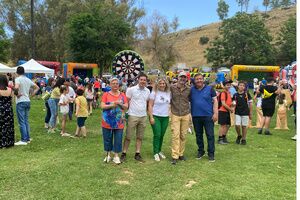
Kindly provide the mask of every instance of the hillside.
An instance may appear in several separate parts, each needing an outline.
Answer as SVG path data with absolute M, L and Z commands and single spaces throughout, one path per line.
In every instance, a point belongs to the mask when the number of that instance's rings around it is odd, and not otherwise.
M 186 63 L 187 66 L 198 66 L 209 65 L 206 60 L 204 56 L 204 50 L 208 47 L 209 43 L 205 45 L 200 45 L 199 42 L 200 37 L 205 36 L 209 38 L 209 41 L 212 41 L 219 34 L 218 29 L 222 23 L 222 22 L 214 23 L 191 29 L 179 31 L 171 34 L 167 36 L 169 40 L 175 40 L 175 48 L 178 52 L 180 56 L 176 63 Z M 277 38 L 278 33 L 281 27 L 286 20 L 291 16 L 296 16 L 296 6 L 284 9 L 275 9 L 267 13 L 269 17 L 265 18 L 264 19 L 266 26 L 270 31 L 273 38 Z M 151 66 L 151 57 L 138 50 L 137 50 L 143 57 L 145 61 L 146 66 Z

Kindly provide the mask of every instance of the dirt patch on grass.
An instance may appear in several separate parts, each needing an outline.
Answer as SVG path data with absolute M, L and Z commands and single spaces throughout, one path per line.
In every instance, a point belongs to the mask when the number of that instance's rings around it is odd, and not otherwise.
M 191 180 L 189 181 L 188 182 L 185 186 L 188 188 L 191 188 L 194 184 L 198 183 L 192 180 Z
M 116 184 L 123 185 L 130 185 L 129 181 L 123 180 L 118 180 L 114 182 L 118 183 Z
M 134 175 L 134 173 L 128 170 L 124 170 L 124 174 L 129 175 L 131 177 L 135 176 Z

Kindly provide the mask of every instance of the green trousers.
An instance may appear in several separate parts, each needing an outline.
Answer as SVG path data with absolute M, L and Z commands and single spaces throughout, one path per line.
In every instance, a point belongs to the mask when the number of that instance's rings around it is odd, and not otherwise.
M 165 134 L 166 130 L 168 126 L 169 121 L 169 117 L 165 117 L 153 116 L 154 120 L 155 120 L 155 124 L 154 125 L 150 125 L 152 126 L 153 134 L 153 150 L 154 154 L 159 154 L 157 153 L 161 152 L 162 142 L 163 144 L 163 138 Z

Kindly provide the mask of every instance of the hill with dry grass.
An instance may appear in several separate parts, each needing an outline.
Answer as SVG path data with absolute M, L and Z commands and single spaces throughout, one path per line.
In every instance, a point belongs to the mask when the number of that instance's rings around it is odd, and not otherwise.
M 179 58 L 177 59 L 177 63 L 186 63 L 187 66 L 198 66 L 209 65 L 206 60 L 204 52 L 207 47 L 208 47 L 210 42 L 208 44 L 202 45 L 199 44 L 199 39 L 204 36 L 209 38 L 209 42 L 219 35 L 218 29 L 221 25 L 221 22 L 218 22 L 191 29 L 186 30 L 182 30 L 178 32 L 173 33 L 167 36 L 169 40 L 173 40 L 175 44 L 175 48 L 179 54 Z M 277 38 L 281 27 L 288 18 L 292 16 L 296 16 L 296 7 L 295 7 L 277 9 L 267 12 L 267 16 L 263 17 L 263 13 L 255 13 L 260 15 L 265 23 L 266 27 L 270 30 L 273 40 Z M 137 49 L 137 51 L 141 54 L 145 61 L 146 66 L 151 66 L 152 61 L 150 56 Z

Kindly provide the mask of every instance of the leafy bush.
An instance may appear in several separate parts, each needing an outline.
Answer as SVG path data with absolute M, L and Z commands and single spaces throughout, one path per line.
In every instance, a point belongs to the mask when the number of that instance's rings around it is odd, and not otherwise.
M 202 36 L 201 38 L 200 36 L 199 43 L 202 45 L 204 45 L 208 43 L 209 39 L 207 36 Z

